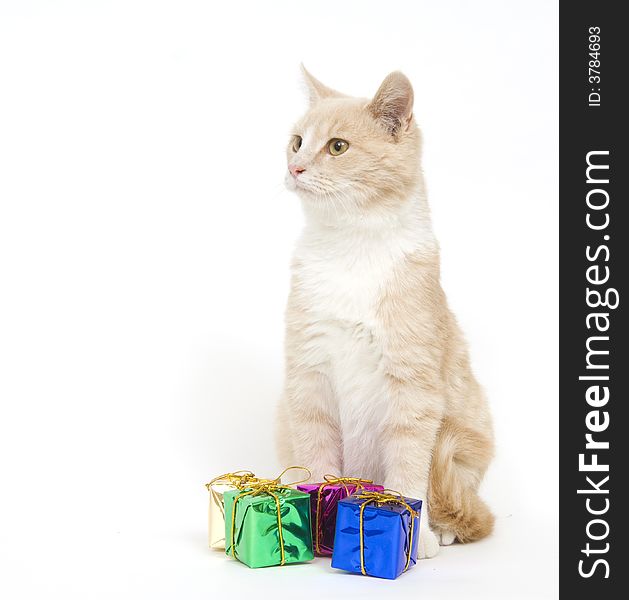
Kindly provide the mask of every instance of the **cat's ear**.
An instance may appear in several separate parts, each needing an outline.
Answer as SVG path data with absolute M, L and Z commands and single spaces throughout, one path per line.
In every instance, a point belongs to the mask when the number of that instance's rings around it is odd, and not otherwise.
M 336 97 L 341 97 L 344 95 L 326 86 L 318 80 L 310 73 L 307 71 L 302 62 L 301 68 L 303 79 L 307 87 L 310 104 L 311 106 L 323 98 Z
M 414 96 L 412 86 L 408 78 L 402 72 L 396 71 L 391 73 L 384 79 L 373 99 L 367 107 L 371 113 L 384 127 L 390 133 L 394 136 L 408 127 L 412 118 Z

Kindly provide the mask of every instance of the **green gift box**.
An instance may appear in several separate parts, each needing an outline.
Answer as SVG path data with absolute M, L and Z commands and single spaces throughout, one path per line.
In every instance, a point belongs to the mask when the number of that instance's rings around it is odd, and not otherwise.
M 285 486 L 274 486 L 269 488 L 232 490 L 224 492 L 226 554 L 236 558 L 251 568 L 255 568 L 308 561 L 314 558 L 312 543 L 310 517 L 310 495 Z

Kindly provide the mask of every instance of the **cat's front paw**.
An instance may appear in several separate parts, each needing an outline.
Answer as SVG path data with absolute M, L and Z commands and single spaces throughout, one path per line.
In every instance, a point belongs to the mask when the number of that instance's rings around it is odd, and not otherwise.
M 418 544 L 418 559 L 432 558 L 439 552 L 439 542 L 437 537 L 430 528 L 422 524 L 420 527 L 420 532 Z

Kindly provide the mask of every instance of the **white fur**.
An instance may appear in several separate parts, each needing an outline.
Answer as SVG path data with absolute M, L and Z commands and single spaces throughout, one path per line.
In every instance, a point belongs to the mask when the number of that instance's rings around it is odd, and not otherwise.
M 302 292 L 307 299 L 313 318 L 317 344 L 310 349 L 309 359 L 315 364 L 325 364 L 338 405 L 339 419 L 343 440 L 343 471 L 382 482 L 385 478 L 379 455 L 378 442 L 388 399 L 386 381 L 382 368 L 383 336 L 376 313 L 378 300 L 382 295 L 382 288 L 399 262 L 416 252 L 432 254 L 437 248 L 423 194 L 419 192 L 393 218 L 376 215 L 362 221 L 359 227 L 354 221 L 347 227 L 331 227 L 311 216 L 297 245 L 294 256 Z M 423 511 L 418 552 L 419 558 L 435 556 L 440 543 L 429 527 L 427 510 Z M 426 509 L 426 490 L 422 490 L 421 496 Z
M 456 535 L 452 532 L 442 532 L 440 535 L 439 543 L 443 546 L 451 545 L 455 540 Z
M 296 270 L 302 291 L 307 300 L 313 319 L 317 342 L 311 349 L 310 358 L 313 364 L 325 363 L 335 396 L 339 402 L 339 417 L 344 443 L 344 471 L 379 480 L 383 479 L 376 445 L 387 400 L 386 382 L 382 369 L 382 332 L 376 315 L 378 299 L 382 296 L 382 288 L 397 264 L 410 254 L 420 252 L 435 253 L 436 243 L 421 193 L 417 193 L 411 202 L 405 205 L 394 218 L 377 215 L 347 227 L 331 227 L 310 218 L 295 251 L 295 262 L 301 266 Z

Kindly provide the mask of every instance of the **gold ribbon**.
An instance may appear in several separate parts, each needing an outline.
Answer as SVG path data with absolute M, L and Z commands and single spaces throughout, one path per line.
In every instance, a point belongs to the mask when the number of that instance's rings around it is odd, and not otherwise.
M 231 472 L 220 475 L 214 478 L 208 483 L 205 484 L 205 486 L 214 500 L 215 504 L 219 507 L 223 518 L 224 518 L 224 506 L 221 498 L 215 491 L 212 486 L 217 483 L 231 484 L 238 489 L 246 487 L 247 483 L 258 479 L 253 472 L 246 470 L 238 470 L 240 471 Z
M 236 559 L 235 548 L 235 530 L 236 508 L 238 500 L 245 496 L 250 495 L 254 496 L 263 494 L 267 494 L 273 497 L 276 504 L 279 543 L 281 560 L 280 565 L 285 565 L 285 556 L 284 543 L 281 518 L 281 509 L 279 497 L 276 492 L 287 489 L 291 489 L 289 486 L 304 482 L 311 478 L 311 473 L 308 468 L 299 466 L 292 466 L 285 469 L 274 479 L 264 479 L 256 478 L 247 482 L 247 490 L 240 493 L 234 499 L 232 507 L 231 532 L 231 554 Z M 281 484 L 281 477 L 287 472 L 294 469 L 299 469 L 307 472 L 309 474 L 306 478 L 286 484 Z
M 360 549 L 360 559 L 361 571 L 363 575 L 367 575 L 364 562 L 364 510 L 369 504 L 374 503 L 378 506 L 385 504 L 397 504 L 402 506 L 408 510 L 410 514 L 410 525 L 406 563 L 403 572 L 407 570 L 410 564 L 413 540 L 415 519 L 419 514 L 411 507 L 400 493 L 393 490 L 386 490 L 382 492 L 372 491 L 364 491 L 355 495 L 355 497 L 367 500 L 360 506 L 359 521 Z
M 363 484 L 368 483 L 373 483 L 372 480 L 350 477 L 341 477 L 330 475 L 324 475 L 324 483 L 319 487 L 317 495 L 317 501 L 315 517 L 316 524 L 315 525 L 315 548 L 317 553 L 320 554 L 320 544 L 323 533 L 321 525 L 321 516 L 320 518 L 322 496 L 323 490 L 327 487 L 339 484 L 343 486 L 348 497 L 350 493 L 347 485 L 356 485 L 356 490 L 365 488 Z
M 220 475 L 214 478 L 204 486 L 210 491 L 212 486 L 216 483 L 227 483 L 235 486 L 236 487 L 242 487 L 248 481 L 257 479 L 254 473 L 248 470 L 238 470 L 240 471 L 231 472 Z

